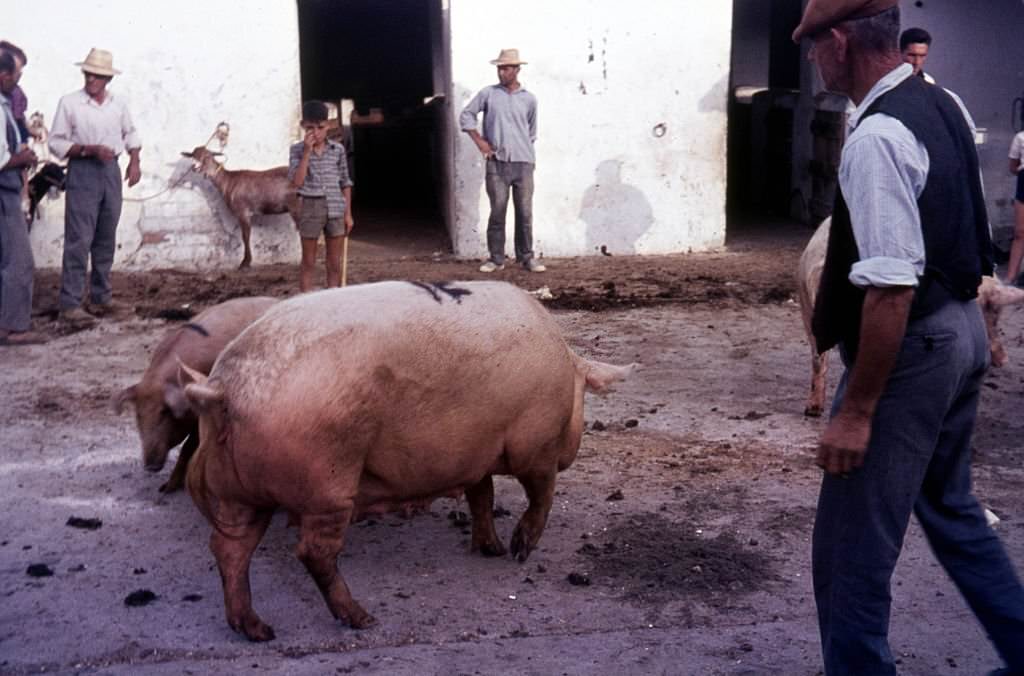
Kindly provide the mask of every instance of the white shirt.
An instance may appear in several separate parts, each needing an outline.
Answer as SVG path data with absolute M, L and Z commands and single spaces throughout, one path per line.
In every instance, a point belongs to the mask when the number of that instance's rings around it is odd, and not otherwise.
M 141 141 L 133 123 L 126 102 L 110 91 L 106 91 L 103 103 L 98 103 L 82 89 L 66 95 L 60 99 L 50 132 L 49 141 L 50 150 L 59 158 L 65 158 L 72 145 L 103 145 L 112 149 L 116 155 L 128 149 L 141 148 Z
M 17 125 L 16 125 L 9 99 L 0 93 L 0 106 L 3 110 L 3 124 L 13 126 L 17 131 Z M 5 166 L 12 156 L 7 143 L 6 128 L 3 128 L 3 137 L 0 137 L 0 167 Z
M 849 117 L 848 137 L 842 151 L 839 173 L 839 182 L 850 212 L 851 222 L 860 257 L 850 270 L 849 281 L 859 287 L 917 286 L 925 266 L 925 248 L 917 201 L 926 186 L 930 162 L 926 148 L 902 122 L 886 114 L 876 113 L 861 120 L 868 109 L 879 97 L 912 76 L 913 70 L 909 64 L 902 64 L 878 81 Z M 972 130 L 973 122 L 959 98 L 949 92 L 958 104 Z
M 1021 160 L 1024 156 L 1024 131 L 1023 131 L 1015 135 L 1011 143 L 1008 157 L 1011 159 Z

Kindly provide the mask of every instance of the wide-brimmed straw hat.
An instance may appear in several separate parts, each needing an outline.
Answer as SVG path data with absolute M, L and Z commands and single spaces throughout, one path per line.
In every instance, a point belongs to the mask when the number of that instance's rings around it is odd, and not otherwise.
M 498 58 L 489 62 L 493 65 L 500 66 L 516 66 L 528 63 L 519 59 L 519 49 L 502 49 L 499 54 Z
M 792 38 L 794 42 L 798 42 L 805 37 L 811 37 L 820 32 L 848 20 L 866 18 L 879 14 L 899 4 L 897 0 L 810 0 L 805 9 L 800 23 L 793 33 Z
M 120 74 L 122 72 L 113 68 L 113 61 L 112 52 L 96 48 L 92 48 L 83 62 L 79 62 L 74 65 L 80 66 L 82 71 L 103 76 L 112 76 Z

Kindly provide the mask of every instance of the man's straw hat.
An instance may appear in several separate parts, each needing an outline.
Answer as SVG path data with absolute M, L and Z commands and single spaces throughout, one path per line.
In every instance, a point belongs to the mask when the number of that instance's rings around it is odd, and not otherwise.
M 85 72 L 103 76 L 114 76 L 122 72 L 112 67 L 113 57 L 110 51 L 94 48 L 92 48 L 83 62 L 79 62 L 74 65 L 79 66 Z
M 801 22 L 792 35 L 793 42 L 798 42 L 805 37 L 812 37 L 817 33 L 830 28 L 844 21 L 848 20 L 871 17 L 898 5 L 898 0 L 810 0 L 805 8 Z
M 523 65 L 528 63 L 520 60 L 518 49 L 502 49 L 497 59 L 490 61 L 491 65 L 504 66 L 508 65 L 513 66 Z

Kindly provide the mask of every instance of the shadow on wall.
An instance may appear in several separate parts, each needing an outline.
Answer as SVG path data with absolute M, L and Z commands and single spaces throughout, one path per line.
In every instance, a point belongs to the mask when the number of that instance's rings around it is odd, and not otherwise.
M 600 162 L 595 171 L 595 183 L 587 188 L 583 195 L 580 216 L 586 224 L 586 242 L 588 249 L 608 254 L 635 254 L 637 241 L 652 227 L 654 220 L 652 208 L 642 191 L 621 181 L 622 161 L 613 159 Z
M 485 169 L 483 157 L 468 135 L 462 132 L 459 122 L 459 116 L 476 92 L 456 83 L 453 87 L 453 100 L 455 160 L 455 196 L 456 224 L 452 238 L 456 253 L 470 253 L 482 249 L 486 252 L 486 222 L 481 223 L 480 198 L 484 180 Z

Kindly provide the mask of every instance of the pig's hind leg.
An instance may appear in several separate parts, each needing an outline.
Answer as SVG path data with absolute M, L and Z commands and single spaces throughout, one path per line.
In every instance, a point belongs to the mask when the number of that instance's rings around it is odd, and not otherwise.
M 216 559 L 223 586 L 226 615 L 229 626 L 252 641 L 259 642 L 271 640 L 275 637 L 273 629 L 262 621 L 252 607 L 251 592 L 249 578 L 249 568 L 252 555 L 271 521 L 272 511 L 260 512 L 239 508 L 231 511 L 227 534 L 215 528 L 211 538 L 210 545 Z M 226 515 L 222 512 L 217 516 L 222 520 Z
M 510 550 L 514 558 L 520 562 L 525 562 L 532 551 L 536 546 L 544 529 L 548 515 L 552 506 L 556 473 L 554 467 L 547 469 L 534 471 L 516 476 L 526 492 L 529 504 L 513 533 L 510 543 Z
M 337 569 L 337 558 L 343 546 L 345 531 L 353 515 L 352 505 L 340 512 L 322 514 L 301 514 L 300 537 L 296 554 L 313 578 L 334 617 L 345 621 L 352 627 L 358 629 L 372 626 L 377 621 L 353 599 L 349 589 Z
M 478 551 L 485 556 L 502 556 L 507 552 L 496 533 L 493 514 L 494 490 L 492 476 L 488 475 L 478 483 L 466 489 L 465 493 L 472 517 L 471 551 Z

